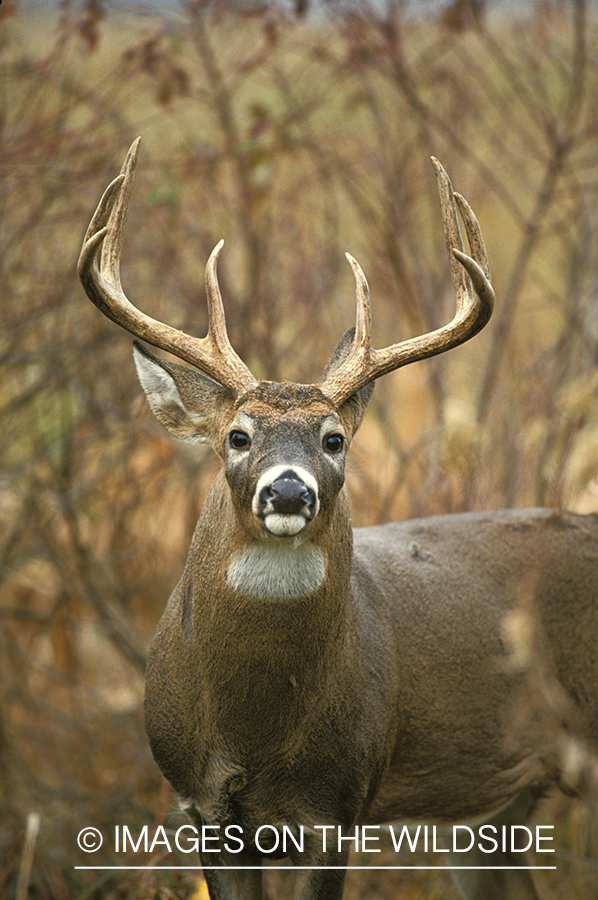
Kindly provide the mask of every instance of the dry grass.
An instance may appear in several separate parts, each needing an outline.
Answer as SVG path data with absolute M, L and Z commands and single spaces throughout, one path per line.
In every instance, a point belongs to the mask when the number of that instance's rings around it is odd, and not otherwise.
M 334 10 L 302 20 L 269 9 L 246 14 L 221 2 L 210 7 L 189 1 L 167 20 L 132 12 L 101 15 L 96 4 L 72 0 L 57 18 L 3 5 L 0 35 L 0 206 L 3 224 L 0 269 L 2 304 L 0 408 L 3 431 L 0 489 L 0 895 L 59 900 L 178 897 L 190 889 L 191 876 L 174 872 L 86 874 L 72 867 L 87 860 L 75 847 L 78 830 L 89 823 L 108 833 L 117 822 L 136 828 L 168 821 L 173 804 L 146 747 L 140 708 L 145 651 L 169 592 L 177 581 L 198 509 L 216 466 L 211 456 L 174 447 L 149 417 L 134 377 L 128 340 L 86 302 L 74 272 L 80 241 L 94 204 L 137 133 L 144 137 L 123 262 L 125 288 L 147 312 L 197 334 L 205 331 L 201 267 L 218 238 L 226 237 L 220 274 L 233 344 L 257 375 L 306 381 L 318 377 L 339 334 L 352 323 L 353 289 L 343 250 L 358 256 L 370 280 L 378 345 L 435 327 L 451 317 L 452 300 L 429 156 L 439 157 L 482 221 L 499 302 L 493 323 L 464 349 L 384 379 L 354 449 L 349 478 L 356 524 L 464 509 L 542 504 L 598 509 L 598 434 L 596 361 L 598 357 L 598 31 L 588 3 L 544 3 L 514 20 L 488 19 L 475 28 L 419 16 L 402 18 L 397 3 L 383 13 Z M 547 896 L 596 900 L 598 879 L 589 826 L 579 811 L 560 828 L 561 857 L 554 883 L 545 875 Z M 377 873 L 349 875 L 348 898 L 456 897 L 445 873 Z M 562 803 L 554 801 L 548 821 L 565 821 Z M 98 863 L 116 864 L 108 848 Z

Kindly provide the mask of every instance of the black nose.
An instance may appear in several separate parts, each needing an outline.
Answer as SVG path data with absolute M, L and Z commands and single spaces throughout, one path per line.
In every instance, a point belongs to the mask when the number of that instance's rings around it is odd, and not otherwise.
M 265 509 L 267 505 L 272 512 L 280 514 L 299 514 L 307 512 L 312 513 L 315 506 L 315 493 L 304 482 L 296 478 L 280 477 L 260 491 L 260 505 Z

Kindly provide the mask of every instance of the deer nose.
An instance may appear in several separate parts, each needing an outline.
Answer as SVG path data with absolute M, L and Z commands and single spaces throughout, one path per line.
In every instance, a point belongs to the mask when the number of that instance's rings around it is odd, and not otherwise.
M 313 516 L 316 504 L 315 492 L 302 481 L 294 477 L 282 477 L 278 478 L 269 485 L 265 485 L 260 492 L 259 499 L 261 507 L 278 514 L 298 515 L 308 513 L 310 517 Z

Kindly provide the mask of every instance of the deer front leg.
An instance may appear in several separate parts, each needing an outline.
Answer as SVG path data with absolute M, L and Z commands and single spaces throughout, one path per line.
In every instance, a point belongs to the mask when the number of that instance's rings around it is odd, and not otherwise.
M 223 852 L 216 854 L 200 854 L 205 879 L 209 890 L 210 900 L 264 900 L 263 870 L 260 866 L 261 860 L 259 856 L 250 853 L 230 854 Z M 335 850 L 330 852 L 324 852 L 302 855 L 301 863 L 294 859 L 293 864 L 309 866 L 305 869 L 298 869 L 294 881 L 293 900 L 341 900 L 345 881 L 349 853 L 346 849 L 339 853 Z
M 224 852 L 220 853 L 200 853 L 204 876 L 208 887 L 210 900 L 263 900 L 264 896 L 263 885 L 263 872 L 261 866 L 261 858 L 252 854 L 232 854 Z
M 528 864 L 526 854 L 505 852 L 499 848 L 491 853 L 484 853 L 478 849 L 476 832 L 476 843 L 470 851 L 462 853 L 448 853 L 449 866 L 477 866 L 477 869 L 464 870 L 452 869 L 452 876 L 466 900 L 535 900 L 539 899 L 529 871 L 522 867 Z M 484 823 L 494 825 L 500 834 L 501 826 L 521 825 L 526 822 L 536 805 L 537 799 L 536 793 L 530 789 L 519 794 L 505 807 Z M 511 868 L 497 869 L 502 866 Z
M 316 868 L 297 871 L 295 881 L 294 900 L 341 900 L 343 891 L 349 854 L 349 849 L 344 849 L 339 853 L 336 849 L 332 851 L 322 852 L 313 855 L 307 864 L 304 857 L 301 864 L 313 866 Z

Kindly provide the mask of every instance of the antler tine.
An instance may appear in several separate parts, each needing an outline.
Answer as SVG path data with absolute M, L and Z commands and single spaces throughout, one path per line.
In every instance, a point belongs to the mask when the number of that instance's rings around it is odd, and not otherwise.
M 109 318 L 137 337 L 191 364 L 236 394 L 257 381 L 230 345 L 226 329 L 224 310 L 216 276 L 216 263 L 223 241 L 219 243 L 211 255 L 206 268 L 206 276 L 209 322 L 208 333 L 205 338 L 194 337 L 146 315 L 131 304 L 122 289 L 120 275 L 120 259 L 129 201 L 140 141 L 139 137 L 131 146 L 120 175 L 106 189 L 87 229 L 78 263 L 78 273 L 88 297 Z M 101 247 L 99 266 L 96 258 Z
M 367 368 L 372 351 L 371 338 L 371 304 L 368 283 L 359 263 L 347 252 L 345 255 L 353 271 L 356 285 L 356 325 L 350 354 L 341 368 L 347 371 L 349 379 L 359 377 L 359 372 Z M 328 378 L 322 387 L 334 400 L 334 391 L 329 389 L 331 378 Z
M 432 158 L 437 178 L 444 231 L 456 300 L 456 314 L 451 322 L 433 332 L 378 350 L 371 347 L 369 294 L 365 277 L 357 263 L 347 255 L 356 279 L 357 307 L 357 324 L 351 348 L 343 363 L 322 382 L 321 389 L 337 405 L 376 378 L 410 363 L 442 353 L 470 339 L 486 325 L 492 314 L 494 297 L 487 258 L 479 224 L 471 208 L 461 195 L 453 193 L 450 181 L 443 167 L 436 159 Z M 464 253 L 457 215 L 456 204 L 463 219 L 472 257 Z
M 224 308 L 217 276 L 217 264 L 224 241 L 220 240 L 210 255 L 206 265 L 205 276 L 208 311 L 208 336 L 214 347 L 224 354 L 232 353 L 237 356 L 229 341 L 226 325 Z

